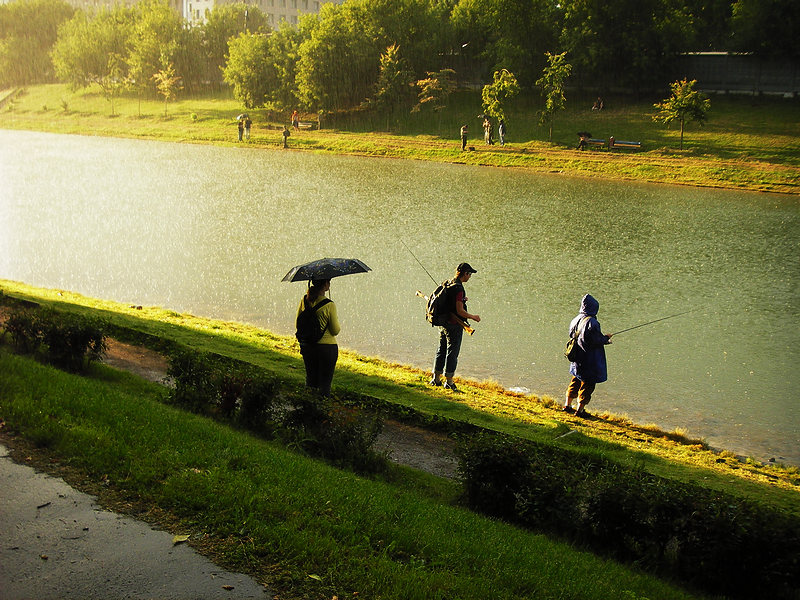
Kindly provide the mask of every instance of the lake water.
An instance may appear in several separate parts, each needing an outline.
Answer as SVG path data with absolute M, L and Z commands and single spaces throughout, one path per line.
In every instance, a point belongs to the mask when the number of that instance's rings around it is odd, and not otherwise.
M 247 322 L 281 333 L 292 333 L 294 312 L 305 285 L 279 281 L 291 267 L 324 256 L 359 257 L 374 271 L 334 280 L 332 288 L 342 323 L 340 346 L 427 369 L 432 362 L 438 334 L 424 321 L 424 304 L 414 293 L 435 287 L 412 253 L 437 281 L 450 277 L 456 264 L 466 260 L 479 271 L 467 285 L 470 312 L 482 315 L 474 338 L 465 337 L 457 374 L 561 398 L 569 376 L 561 350 L 582 296 L 589 292 L 600 301 L 599 319 L 606 333 L 687 310 L 694 312 L 619 335 L 607 349 L 610 380 L 598 387 L 591 409 L 626 414 L 635 421 L 680 429 L 735 452 L 800 464 L 800 433 L 798 324 L 800 320 L 800 201 L 797 197 L 579 179 L 506 170 L 407 161 L 325 156 L 307 153 L 0 131 L 0 277 L 134 304 L 156 305 L 209 317 Z

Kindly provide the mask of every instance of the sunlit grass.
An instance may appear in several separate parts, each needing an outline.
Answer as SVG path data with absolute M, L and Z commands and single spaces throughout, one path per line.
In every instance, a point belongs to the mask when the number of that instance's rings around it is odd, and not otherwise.
M 492 381 L 480 382 L 458 378 L 459 387 L 463 392 L 455 402 L 452 395 L 426 386 L 428 375 L 422 370 L 341 349 L 335 382 L 336 389 L 371 396 L 400 407 L 408 407 L 420 413 L 464 422 L 544 443 L 552 443 L 567 427 L 579 434 L 559 439 L 557 443 L 569 446 L 591 439 L 606 456 L 623 464 L 639 467 L 661 476 L 698 482 L 707 487 L 774 504 L 792 512 L 800 512 L 800 472 L 795 468 L 720 460 L 720 455 L 706 447 L 702 440 L 687 439 L 678 432 L 671 433 L 635 425 L 627 417 L 601 413 L 602 419 L 587 421 L 563 414 L 556 400 L 512 392 Z M 303 367 L 294 337 L 277 335 L 249 325 L 211 320 L 152 307 L 132 308 L 115 302 L 98 300 L 59 290 L 45 290 L 22 284 L 0 280 L 0 292 L 56 305 L 61 309 L 97 313 L 117 326 L 117 335 L 127 336 L 126 340 L 161 347 L 176 343 L 246 361 L 268 370 L 282 380 L 297 384 L 303 383 Z
M 591 99 L 568 95 L 568 110 L 556 116 L 552 145 L 547 138 L 547 129 L 539 124 L 535 99 L 522 97 L 510 105 L 508 145 L 485 147 L 479 133 L 480 98 L 476 92 L 460 92 L 452 96 L 449 107 L 439 113 L 414 113 L 393 120 L 393 132 L 386 132 L 386 118 L 361 112 L 322 118 L 323 130 L 295 132 L 289 141 L 290 148 L 342 154 L 400 158 L 524 169 L 584 176 L 800 194 L 800 106 L 789 100 L 769 98 L 714 97 L 708 122 L 701 127 L 694 123 L 687 124 L 682 151 L 677 123 L 669 127 L 651 121 L 653 98 L 634 102 L 627 98 L 607 98 L 605 111 L 590 111 Z M 235 116 L 245 110 L 225 92 L 193 98 L 183 98 L 170 104 L 165 118 L 163 102 L 129 95 L 116 99 L 111 117 L 111 104 L 94 88 L 72 91 L 65 84 L 28 87 L 0 113 L 0 128 L 33 129 L 63 133 L 145 138 L 165 141 L 238 145 Z M 290 115 L 266 109 L 247 110 L 254 122 L 249 147 L 276 148 L 282 147 L 281 127 L 287 123 Z M 598 138 L 641 141 L 643 150 L 600 150 L 576 151 L 577 132 L 587 130 Z M 461 152 L 458 132 L 462 123 L 471 125 L 473 152 Z M 315 120 L 317 115 L 306 115 L 302 118 Z
M 13 355 L 0 347 L 0 416 L 11 429 L 69 464 L 72 477 L 105 482 L 99 493 L 115 507 L 126 506 L 160 516 L 160 524 L 185 535 L 225 566 L 248 572 L 292 597 L 366 597 L 427 600 L 431 598 L 510 599 L 525 597 L 599 599 L 633 597 L 669 599 L 696 597 L 646 575 L 532 533 L 479 516 L 441 500 L 417 493 L 414 487 L 370 481 L 334 469 L 206 419 L 172 409 L 160 402 L 162 388 L 97 366 L 91 378 L 70 375 Z

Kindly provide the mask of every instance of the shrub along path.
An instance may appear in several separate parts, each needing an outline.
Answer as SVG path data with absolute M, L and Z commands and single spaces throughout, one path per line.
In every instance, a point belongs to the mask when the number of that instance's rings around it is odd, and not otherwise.
M 454 442 L 445 435 L 390 420 L 385 420 L 382 432 L 374 445 L 378 451 L 387 452 L 393 462 L 421 470 L 440 477 L 455 478 L 457 463 L 454 453 Z M 131 345 L 109 337 L 104 362 L 109 366 L 130 372 L 156 383 L 169 383 L 167 379 L 168 361 L 163 355 L 147 348 Z

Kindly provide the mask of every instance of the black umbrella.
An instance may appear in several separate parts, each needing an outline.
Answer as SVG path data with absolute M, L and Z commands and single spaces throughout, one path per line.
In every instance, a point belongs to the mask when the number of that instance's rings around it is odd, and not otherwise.
M 325 258 L 305 264 L 297 266 L 290 270 L 281 281 L 288 282 L 322 279 L 330 279 L 336 277 L 350 274 L 367 272 L 371 270 L 368 266 L 358 259 L 336 258 Z

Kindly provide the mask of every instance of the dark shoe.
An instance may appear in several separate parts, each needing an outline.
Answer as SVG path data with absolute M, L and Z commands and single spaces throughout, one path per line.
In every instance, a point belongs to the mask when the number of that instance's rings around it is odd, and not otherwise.
M 589 419 L 591 416 L 585 409 L 584 410 L 580 410 L 575 413 L 575 416 L 580 418 Z
M 442 386 L 442 381 L 439 379 L 433 378 L 429 381 L 429 385 L 434 386 Z
M 575 413 L 575 409 L 570 406 L 567 406 L 563 407 L 563 412 L 570 414 L 574 414 Z
M 455 383 L 447 382 L 446 381 L 443 385 L 444 389 L 450 390 L 455 392 L 459 392 L 460 390 L 456 387 Z

